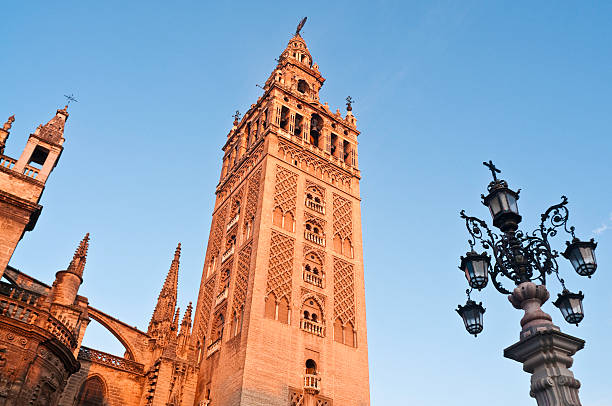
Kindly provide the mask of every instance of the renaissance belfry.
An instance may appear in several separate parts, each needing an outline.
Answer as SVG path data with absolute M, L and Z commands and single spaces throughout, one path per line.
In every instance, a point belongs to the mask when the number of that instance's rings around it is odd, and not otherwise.
M 369 405 L 369 386 L 360 206 L 356 121 L 349 97 L 345 116 L 319 101 L 319 92 L 325 80 L 299 32 L 304 20 L 278 59 L 278 64 L 265 83 L 264 92 L 242 117 L 237 116 L 223 148 L 224 155 L 195 317 L 193 334 L 200 371 L 197 386 L 198 401 L 218 405 L 289 405 L 294 406 Z

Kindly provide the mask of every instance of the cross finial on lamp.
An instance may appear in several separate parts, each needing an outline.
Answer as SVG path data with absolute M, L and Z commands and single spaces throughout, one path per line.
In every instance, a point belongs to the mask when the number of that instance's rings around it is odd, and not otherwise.
M 497 182 L 498 179 L 497 178 L 496 173 L 501 173 L 501 171 L 495 167 L 495 166 L 492 161 L 493 160 L 489 160 L 489 162 L 483 162 L 483 165 L 487 167 L 488 167 L 492 174 L 494 182 Z

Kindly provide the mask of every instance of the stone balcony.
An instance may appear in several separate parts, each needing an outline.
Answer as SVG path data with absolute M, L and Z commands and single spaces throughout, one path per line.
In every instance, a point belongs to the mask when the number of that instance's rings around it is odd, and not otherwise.
M 305 230 L 304 235 L 305 239 L 319 245 L 324 246 L 325 246 L 325 238 L 320 235 L 307 230 Z
M 221 339 L 219 339 L 217 340 L 208 346 L 207 353 L 207 358 L 209 357 L 220 349 L 221 343 Z
M 305 198 L 305 206 L 312 210 L 322 214 L 325 214 L 325 205 L 317 202 L 312 199 Z
M 320 275 L 314 274 L 314 273 L 310 271 L 304 270 L 303 273 L 303 280 L 308 283 L 318 287 L 320 288 L 324 288 L 324 280 L 322 276 Z
M 320 392 L 321 388 L 321 379 L 319 375 L 313 374 L 305 374 L 304 377 L 304 391 L 307 393 L 316 394 Z
M 222 254 L 221 261 L 223 263 L 229 259 L 234 253 L 235 249 L 235 245 L 233 245 L 229 248 Z
M 301 331 L 302 330 L 312 334 L 320 337 L 324 337 L 325 335 L 325 328 L 323 324 L 311 321 L 312 320 L 301 319 L 300 324 Z
M 228 286 L 225 286 L 224 288 L 216 297 L 215 303 L 215 307 L 222 303 L 223 301 L 227 299 L 228 295 L 228 290 L 229 292 Z
M 3 282 L 0 282 L 0 317 L 5 317 L 43 330 L 49 333 L 58 340 L 71 351 L 75 350 L 77 346 L 76 339 L 69 329 L 61 322 L 50 314 L 44 304 L 43 298 L 37 294 Z
M 240 213 L 237 213 L 229 222 L 226 227 L 226 231 L 229 231 L 234 225 L 238 223 Z

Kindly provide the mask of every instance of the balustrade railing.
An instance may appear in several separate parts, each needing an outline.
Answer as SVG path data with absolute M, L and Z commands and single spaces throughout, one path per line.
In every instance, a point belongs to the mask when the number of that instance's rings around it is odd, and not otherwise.
M 18 287 L 18 286 L 3 282 L 0 282 L 0 294 L 8 297 L 14 299 L 24 302 L 30 305 L 37 305 L 38 301 L 41 297 L 41 295 L 37 293 Z
M 66 346 L 72 350 L 76 348 L 77 344 L 76 340 L 73 335 L 67 327 L 53 316 L 49 315 L 44 326 L 47 331 L 51 333 L 61 342 Z
M 28 305 L 17 299 L 12 299 L 4 297 L 0 297 L 0 316 L 4 316 L 28 324 L 35 324 L 39 315 L 39 311 L 33 306 Z
M 325 336 L 325 328 L 322 324 L 305 319 L 302 319 L 300 323 L 300 327 L 302 330 L 318 336 L 323 337 Z
M 71 331 L 61 322 L 50 314 L 44 309 L 40 307 L 41 295 L 2 282 L 0 285 L 0 316 L 4 316 L 18 321 L 27 324 L 36 326 L 50 333 L 71 350 L 75 349 L 77 345 L 77 341 Z
M 317 202 L 312 199 L 305 198 L 305 206 L 311 209 L 322 214 L 325 214 L 325 205 Z
M 219 339 L 217 340 L 211 344 L 209 346 L 207 350 L 207 357 L 209 357 L 214 353 L 220 349 L 221 343 L 221 339 Z
M 221 259 L 222 263 L 226 261 L 228 259 L 234 254 L 235 246 L 233 245 L 223 253 Z
M 304 377 L 304 390 L 310 393 L 319 393 L 320 391 L 321 384 L 321 380 L 320 376 L 313 374 L 305 374 Z
M 227 225 L 226 227 L 226 231 L 229 231 L 237 222 L 238 224 L 239 217 L 239 213 L 237 213 L 230 221 Z
M 39 170 L 29 165 L 25 165 L 24 169 L 23 174 L 34 179 L 38 176 L 39 172 Z
M 81 346 L 79 350 L 78 359 L 86 360 L 104 365 L 117 369 L 133 373 L 142 374 L 144 370 L 144 365 L 134 361 L 96 350 L 87 347 Z
M 303 280 L 306 282 L 321 288 L 323 288 L 323 278 L 319 275 L 314 274 L 313 272 L 304 270 L 303 273 Z
M 308 240 L 322 246 L 325 246 L 325 238 L 319 235 L 307 230 L 305 230 L 304 237 Z
M 17 162 L 16 160 L 4 155 L 0 155 L 0 166 L 4 167 L 8 169 L 12 169 L 16 163 Z
M 225 287 L 222 292 L 219 293 L 216 297 L 215 306 L 216 306 L 223 302 L 228 296 L 228 286 L 225 286 Z

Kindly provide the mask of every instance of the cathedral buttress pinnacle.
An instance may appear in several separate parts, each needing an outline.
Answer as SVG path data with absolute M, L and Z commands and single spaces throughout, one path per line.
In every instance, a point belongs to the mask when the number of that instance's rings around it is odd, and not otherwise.
M 162 288 L 154 311 L 149 325 L 148 332 L 151 336 L 158 328 L 158 326 L 167 325 L 167 329 L 169 330 L 172 323 L 177 301 L 177 290 L 179 266 L 181 250 L 181 244 L 179 243 L 175 251 L 174 257 Z

